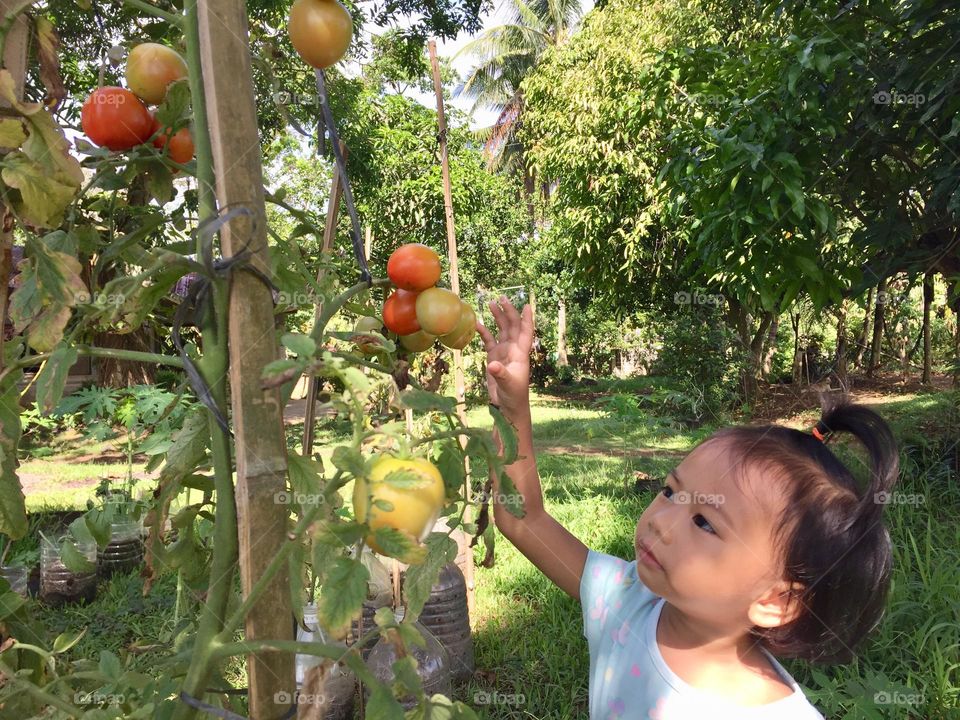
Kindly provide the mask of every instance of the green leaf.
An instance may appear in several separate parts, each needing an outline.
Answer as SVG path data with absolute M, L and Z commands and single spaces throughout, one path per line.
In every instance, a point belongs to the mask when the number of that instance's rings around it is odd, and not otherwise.
M 21 152 L 13 152 L 4 158 L 0 176 L 6 185 L 19 191 L 19 197 L 12 195 L 11 202 L 13 210 L 22 221 L 29 225 L 40 227 L 56 227 L 62 223 L 65 209 L 72 201 L 79 187 L 61 177 L 46 175 L 47 171 L 42 164 L 32 161 Z
M 71 572 L 77 574 L 87 574 L 95 572 L 96 568 L 96 564 L 88 559 L 77 548 L 67 537 L 61 543 L 60 547 L 61 559 L 65 567 Z
M 36 380 L 36 394 L 37 404 L 42 413 L 46 414 L 52 412 L 61 399 L 68 375 L 69 369 L 76 363 L 78 356 L 77 349 L 61 343 L 54 350 L 51 356 L 47 359 Z
M 432 483 L 431 478 L 423 473 L 408 469 L 397 469 L 387 474 L 382 481 L 387 484 L 400 489 L 412 489 L 426 487 Z
M 19 148 L 28 137 L 25 131 L 23 121 L 18 118 L 7 117 L 5 118 L 0 118 L 0 148 L 7 149 L 12 149 Z
M 122 666 L 118 657 L 112 652 L 108 650 L 100 650 L 100 657 L 98 665 L 100 672 L 110 680 L 115 682 L 119 680 L 122 674 Z
M 355 477 L 365 477 L 367 473 L 365 461 L 357 448 L 344 445 L 334 449 L 331 460 L 334 466 L 338 469 Z
M 85 525 L 90 534 L 96 542 L 99 547 L 104 547 L 110 542 L 111 532 L 111 516 L 98 508 L 93 508 L 84 514 Z
M 458 550 L 456 542 L 445 533 L 431 533 L 425 543 L 427 551 L 423 562 L 408 567 L 404 575 L 403 588 L 403 595 L 406 605 L 406 615 L 414 619 L 419 616 L 443 567 L 456 559 Z
M 366 709 L 366 714 L 373 720 L 404 720 L 405 716 L 404 709 L 385 686 L 379 685 L 373 687 Z
M 499 409 L 490 405 L 488 407 L 503 446 L 503 465 L 511 465 L 517 459 L 518 449 L 518 441 L 515 428 L 505 417 Z
M 443 478 L 448 498 L 459 496 L 462 490 L 466 476 L 461 449 L 456 441 L 451 440 L 440 443 L 440 451 L 435 460 L 437 466 Z
M 306 335 L 293 333 L 286 333 L 281 338 L 281 343 L 292 352 L 301 358 L 308 358 L 313 356 L 316 352 L 317 347 L 315 341 L 310 337 Z
M 26 602 L 26 599 L 22 597 L 17 593 L 11 590 L 0 594 L 0 621 L 15 614 Z
M 426 548 L 419 543 L 413 536 L 404 531 L 389 527 L 379 527 L 374 533 L 377 545 L 381 548 L 382 554 L 399 559 L 402 562 L 412 565 L 422 562 L 426 556 Z
M 321 463 L 312 458 L 306 457 L 299 453 L 288 450 L 287 456 L 288 474 L 291 488 L 297 493 L 312 494 L 320 494 L 324 484 L 322 480 L 323 469 Z
M 522 518 L 526 515 L 525 510 L 524 499 L 505 470 L 500 473 L 500 496 L 498 500 L 503 507 L 512 515 L 518 518 Z
M 362 603 L 366 596 L 369 573 L 365 566 L 358 560 L 346 557 L 339 557 L 334 562 L 327 574 L 321 593 L 318 608 L 318 619 L 322 626 L 336 639 L 344 637 L 348 631 L 352 619 L 359 614 Z
M 157 109 L 156 114 L 157 119 L 163 127 L 168 128 L 182 126 L 181 120 L 186 116 L 191 103 L 191 98 L 188 79 L 181 79 L 168 85 L 164 99 Z
M 423 696 L 423 691 L 422 682 L 417 672 L 417 664 L 415 659 L 411 654 L 398 659 L 393 663 L 392 668 L 395 681 L 399 683 L 407 693 L 419 698 Z
M 440 694 L 436 694 L 428 699 L 427 704 L 426 717 L 430 720 L 480 720 L 475 712 L 465 704 L 459 701 L 453 701 Z
M 61 654 L 67 651 L 79 642 L 85 634 L 88 628 L 86 627 L 80 630 L 66 631 L 62 633 L 54 640 L 52 652 L 55 654 Z
M 448 415 L 454 414 L 456 410 L 456 399 L 447 397 L 414 388 L 409 388 L 401 393 L 400 397 L 400 401 L 403 406 L 419 412 L 438 411 L 442 412 Z
M 306 369 L 307 363 L 303 361 L 291 359 L 279 359 L 271 362 L 264 366 L 262 374 L 262 378 L 266 380 L 285 373 L 291 370 L 299 368 L 301 372 Z

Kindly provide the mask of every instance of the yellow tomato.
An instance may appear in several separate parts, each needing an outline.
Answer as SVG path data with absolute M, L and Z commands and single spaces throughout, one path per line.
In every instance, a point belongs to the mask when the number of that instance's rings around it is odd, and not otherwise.
M 420 458 L 406 460 L 384 455 L 376 460 L 369 472 L 369 478 L 356 478 L 353 495 L 354 514 L 358 522 L 367 523 L 372 531 L 365 541 L 374 551 L 383 553 L 383 549 L 376 543 L 375 532 L 378 528 L 389 527 L 406 532 L 418 540 L 422 540 L 433 526 L 444 504 L 445 496 L 445 486 L 439 470 L 428 460 Z M 387 476 L 398 471 L 410 472 L 420 481 L 411 483 L 412 478 L 403 477 L 395 484 L 387 481 Z M 377 500 L 389 505 L 389 511 L 377 506 Z
M 307 63 L 316 68 L 326 68 L 337 63 L 346 52 L 352 39 L 353 27 L 351 16 L 341 4 L 335 0 L 296 0 L 290 8 L 288 31 L 292 44 L 297 52 Z
M 476 314 L 472 307 L 466 303 L 462 303 L 461 308 L 461 316 L 455 328 L 449 333 L 440 337 L 441 343 L 445 346 L 452 349 L 462 350 L 472 340 L 476 333 Z

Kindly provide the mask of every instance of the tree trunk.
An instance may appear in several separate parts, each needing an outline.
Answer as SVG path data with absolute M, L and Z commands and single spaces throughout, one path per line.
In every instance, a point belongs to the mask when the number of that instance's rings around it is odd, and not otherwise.
M 867 301 L 865 307 L 865 315 L 862 330 L 857 342 L 857 353 L 855 361 L 855 366 L 861 371 L 863 367 L 863 359 L 871 333 L 871 312 L 874 301 L 874 289 L 872 286 L 869 291 Z
M 774 312 L 766 312 L 762 317 L 758 329 L 754 332 L 747 310 L 737 298 L 729 298 L 726 320 L 735 331 L 747 355 L 747 363 L 741 374 L 741 380 L 744 391 L 744 401 L 751 404 L 756 397 L 759 389 L 757 378 L 762 362 L 763 350 L 765 337 L 774 318 Z
M 524 198 L 527 208 L 531 231 L 537 228 L 535 204 L 536 180 L 533 173 L 528 166 L 524 162 L 524 183 L 523 188 Z
M 792 371 L 792 382 L 799 385 L 801 378 L 801 363 L 802 357 L 800 349 L 800 323 L 801 317 L 799 313 L 791 313 L 791 323 L 794 334 L 794 349 Z
M 880 363 L 881 349 L 884 324 L 884 313 L 885 305 L 888 299 L 886 290 L 888 285 L 887 278 L 883 278 L 877 286 L 877 294 L 873 325 L 873 335 L 872 339 L 870 361 L 866 375 L 872 377 L 878 368 Z
M 846 301 L 842 299 L 837 314 L 837 338 L 834 365 L 834 371 L 842 388 L 846 389 L 848 387 L 847 354 L 847 345 L 846 326 L 847 314 Z
M 924 275 L 923 290 L 923 369 L 921 382 L 926 385 L 930 383 L 931 379 L 932 352 L 931 339 L 931 308 L 934 297 L 933 271 L 929 271 Z
M 765 380 L 769 380 L 772 372 L 772 362 L 777 350 L 777 337 L 779 326 L 779 315 L 772 320 L 767 337 L 766 349 L 764 355 L 762 370 L 762 375 Z
M 569 365 L 566 342 L 566 305 L 565 300 L 561 298 L 558 303 L 557 336 L 557 346 L 558 358 L 557 363 L 558 367 L 565 367 Z

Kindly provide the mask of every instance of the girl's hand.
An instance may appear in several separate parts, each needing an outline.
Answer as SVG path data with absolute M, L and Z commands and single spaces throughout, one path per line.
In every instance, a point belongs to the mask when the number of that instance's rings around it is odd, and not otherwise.
M 526 304 L 520 314 L 506 296 L 501 296 L 498 301 L 491 301 L 489 306 L 500 332 L 495 339 L 489 330 L 478 321 L 477 328 L 487 352 L 487 382 L 490 401 L 499 406 L 506 417 L 513 417 L 528 406 L 530 369 L 529 357 L 533 339 L 533 320 L 531 307 Z

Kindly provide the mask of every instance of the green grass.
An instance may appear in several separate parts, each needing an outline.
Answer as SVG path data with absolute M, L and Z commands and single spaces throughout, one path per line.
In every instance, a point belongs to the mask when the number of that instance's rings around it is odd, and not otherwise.
M 889 397 L 876 408 L 892 424 L 902 447 L 902 492 L 924 495 L 923 505 L 889 505 L 887 518 L 896 555 L 893 583 L 885 618 L 851 665 L 817 669 L 801 661 L 784 663 L 828 718 L 927 718 L 937 720 L 960 717 L 960 502 L 957 495 L 956 439 L 960 436 L 960 395 L 936 392 L 904 398 Z M 653 495 L 633 493 L 634 472 L 642 471 L 658 479 L 715 428 L 685 430 L 647 414 L 612 415 L 579 394 L 571 401 L 544 394 L 533 396 L 535 436 L 547 510 L 591 548 L 630 558 L 636 520 Z M 586 718 L 589 663 L 579 604 L 567 597 L 498 534 L 496 567 L 476 569 L 476 612 L 473 619 L 478 674 L 458 695 L 473 705 L 474 694 L 493 691 L 523 699 L 523 703 L 475 706 L 481 717 L 492 720 Z M 104 648 L 121 649 L 133 642 L 172 642 L 173 577 L 162 580 L 147 599 L 139 598 L 140 579 L 132 575 L 103 585 L 98 600 L 86 608 L 41 612 L 51 634 L 68 627 L 89 626 L 88 636 L 71 652 L 81 658 Z M 323 454 L 350 434 L 345 423 L 327 420 L 318 423 L 317 447 Z M 922 702 L 912 706 L 875 705 L 874 694 L 882 690 L 922 695 Z M 650 386 L 651 378 L 628 383 L 608 382 L 573 390 L 630 393 Z M 480 427 L 491 424 L 484 406 L 470 408 L 467 421 Z M 150 654 L 134 656 L 135 667 L 149 667 Z M 238 666 L 227 673 L 234 682 L 243 683 Z M 294 428 L 290 439 L 299 442 L 301 428 Z

